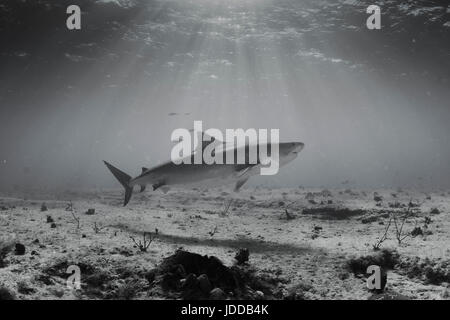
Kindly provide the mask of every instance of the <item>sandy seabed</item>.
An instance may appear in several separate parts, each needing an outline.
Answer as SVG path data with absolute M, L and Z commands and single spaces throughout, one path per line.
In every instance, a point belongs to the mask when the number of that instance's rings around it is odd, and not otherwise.
M 450 193 L 446 190 L 430 192 L 407 190 L 308 189 L 304 188 L 274 189 L 247 187 L 237 194 L 219 190 L 170 191 L 167 195 L 159 191 L 135 194 L 127 207 L 122 207 L 122 190 L 102 190 L 39 195 L 2 194 L 0 198 L 0 298 L 35 299 L 176 299 L 180 298 L 277 299 L 408 299 L 448 299 L 450 295 Z M 186 252 L 217 257 L 225 276 L 195 265 L 210 278 L 203 293 L 194 291 L 199 282 L 192 266 L 185 265 L 176 271 L 172 267 L 160 267 L 178 252 Z M 387 285 L 383 293 L 375 294 L 367 289 L 365 268 L 374 263 L 382 265 L 387 273 Z M 81 268 L 81 290 L 68 288 L 66 268 L 73 263 Z M 239 266 L 234 256 L 242 248 L 249 249 L 249 260 Z M 220 279 L 226 276 L 238 277 L 237 286 L 223 284 Z M 139 249 L 144 234 L 153 240 L 145 251 Z M 374 246 L 385 233 L 387 238 L 375 251 Z M 216 288 L 221 289 L 218 295 L 209 293 Z M 204 289 L 204 281 L 199 286 Z

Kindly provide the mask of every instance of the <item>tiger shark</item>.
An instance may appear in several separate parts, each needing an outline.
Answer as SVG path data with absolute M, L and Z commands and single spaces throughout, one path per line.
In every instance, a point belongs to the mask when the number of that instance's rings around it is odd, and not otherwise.
M 154 190 L 161 189 L 164 193 L 174 186 L 198 185 L 205 186 L 218 186 L 230 184 L 234 184 L 234 191 L 237 192 L 248 180 L 252 176 L 259 174 L 259 169 L 266 164 L 258 155 L 257 163 L 249 162 L 249 146 L 247 143 L 245 146 L 235 147 L 233 151 L 235 155 L 239 152 L 245 151 L 245 162 L 240 164 L 216 164 L 218 163 L 209 164 L 203 163 L 199 164 L 187 164 L 185 163 L 175 164 L 172 160 L 152 168 L 142 168 L 142 173 L 133 178 L 104 160 L 104 163 L 114 176 L 118 180 L 125 190 L 125 196 L 123 205 L 126 206 L 130 200 L 135 186 L 139 186 L 142 193 L 145 190 L 147 185 L 151 185 Z M 283 166 L 295 159 L 300 151 L 304 148 L 304 143 L 300 142 L 286 142 L 275 144 L 279 151 L 279 167 Z M 203 143 L 202 150 L 206 147 L 208 143 Z M 273 143 L 265 147 L 274 148 Z M 188 157 L 191 157 L 193 163 L 194 153 Z M 257 144 L 257 149 L 261 148 L 261 144 Z M 222 153 L 225 158 L 225 147 Z

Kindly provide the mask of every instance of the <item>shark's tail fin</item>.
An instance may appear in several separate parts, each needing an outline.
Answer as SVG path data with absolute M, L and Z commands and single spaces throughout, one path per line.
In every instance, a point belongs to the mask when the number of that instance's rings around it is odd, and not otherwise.
M 129 186 L 129 183 L 131 179 L 131 177 L 117 168 L 113 166 L 109 163 L 105 161 L 103 161 L 108 168 L 125 189 L 125 193 L 124 206 L 126 206 L 130 199 L 132 195 L 133 188 Z

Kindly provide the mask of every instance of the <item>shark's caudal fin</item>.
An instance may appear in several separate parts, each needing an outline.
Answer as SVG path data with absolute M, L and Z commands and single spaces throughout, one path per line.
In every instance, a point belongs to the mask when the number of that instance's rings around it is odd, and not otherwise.
M 125 173 L 105 161 L 103 161 L 108 168 L 125 189 L 125 193 L 124 206 L 126 206 L 130 199 L 132 194 L 133 188 L 129 186 L 129 183 L 131 179 L 131 177 Z

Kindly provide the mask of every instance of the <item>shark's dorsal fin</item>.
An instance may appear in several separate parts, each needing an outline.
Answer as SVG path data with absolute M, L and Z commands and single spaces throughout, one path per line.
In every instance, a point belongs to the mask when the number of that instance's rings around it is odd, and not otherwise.
M 142 173 L 143 173 L 149 170 L 148 168 L 144 167 L 142 167 Z
M 224 142 L 213 137 L 209 135 L 202 131 L 201 134 L 201 143 L 202 141 L 201 148 L 202 153 L 206 147 L 210 144 L 214 142 L 218 145 L 225 145 L 225 143 Z M 194 154 L 199 151 L 200 148 L 198 146 L 193 149 L 192 154 Z M 181 136 L 180 139 L 177 141 L 173 141 L 177 143 L 178 143 L 184 140 L 183 139 Z M 209 139 L 209 141 L 204 141 L 204 137 L 208 137 Z M 193 133 L 194 131 L 194 129 L 190 129 L 189 132 Z
M 219 143 L 223 143 L 223 141 L 221 141 L 213 137 L 212 137 L 208 134 L 203 131 L 202 132 L 202 141 L 204 136 L 205 138 L 205 136 L 210 138 L 209 141 L 204 141 L 202 142 L 206 142 L 207 145 L 214 141 L 218 141 Z M 179 137 L 181 138 L 177 141 L 175 141 L 173 142 L 178 142 L 176 143 L 183 141 L 183 137 Z M 190 129 L 192 130 L 189 130 L 190 133 L 194 132 L 194 129 Z
M 202 152 L 206 147 L 207 146 L 213 142 L 215 142 L 219 144 L 223 144 L 223 141 L 217 139 L 209 135 L 203 131 L 201 133 L 202 148 Z M 194 132 L 194 129 L 192 129 L 188 131 L 192 133 Z M 209 140 L 208 141 L 204 141 L 205 139 L 206 136 Z M 198 148 L 199 147 L 195 148 L 198 149 Z M 196 151 L 195 149 L 194 153 Z
M 220 145 L 224 145 L 224 142 L 213 137 L 203 132 L 202 133 L 202 146 L 201 150 L 202 154 L 203 152 L 207 146 L 213 143 L 217 144 L 216 145 L 216 147 Z M 198 151 L 196 150 L 200 149 L 197 147 L 194 151 L 194 153 Z M 205 137 L 208 137 L 209 140 L 205 141 Z M 215 153 L 214 150 L 212 155 L 214 156 Z
M 220 144 L 221 143 L 223 144 L 224 142 L 209 135 L 204 132 L 202 132 L 202 136 L 206 137 L 210 137 L 209 138 L 210 141 L 207 141 L 207 145 L 208 144 L 212 142 L 216 142 L 215 141 Z
M 140 191 L 141 193 L 145 191 L 146 187 L 145 185 L 141 185 L 140 188 L 141 188 Z

